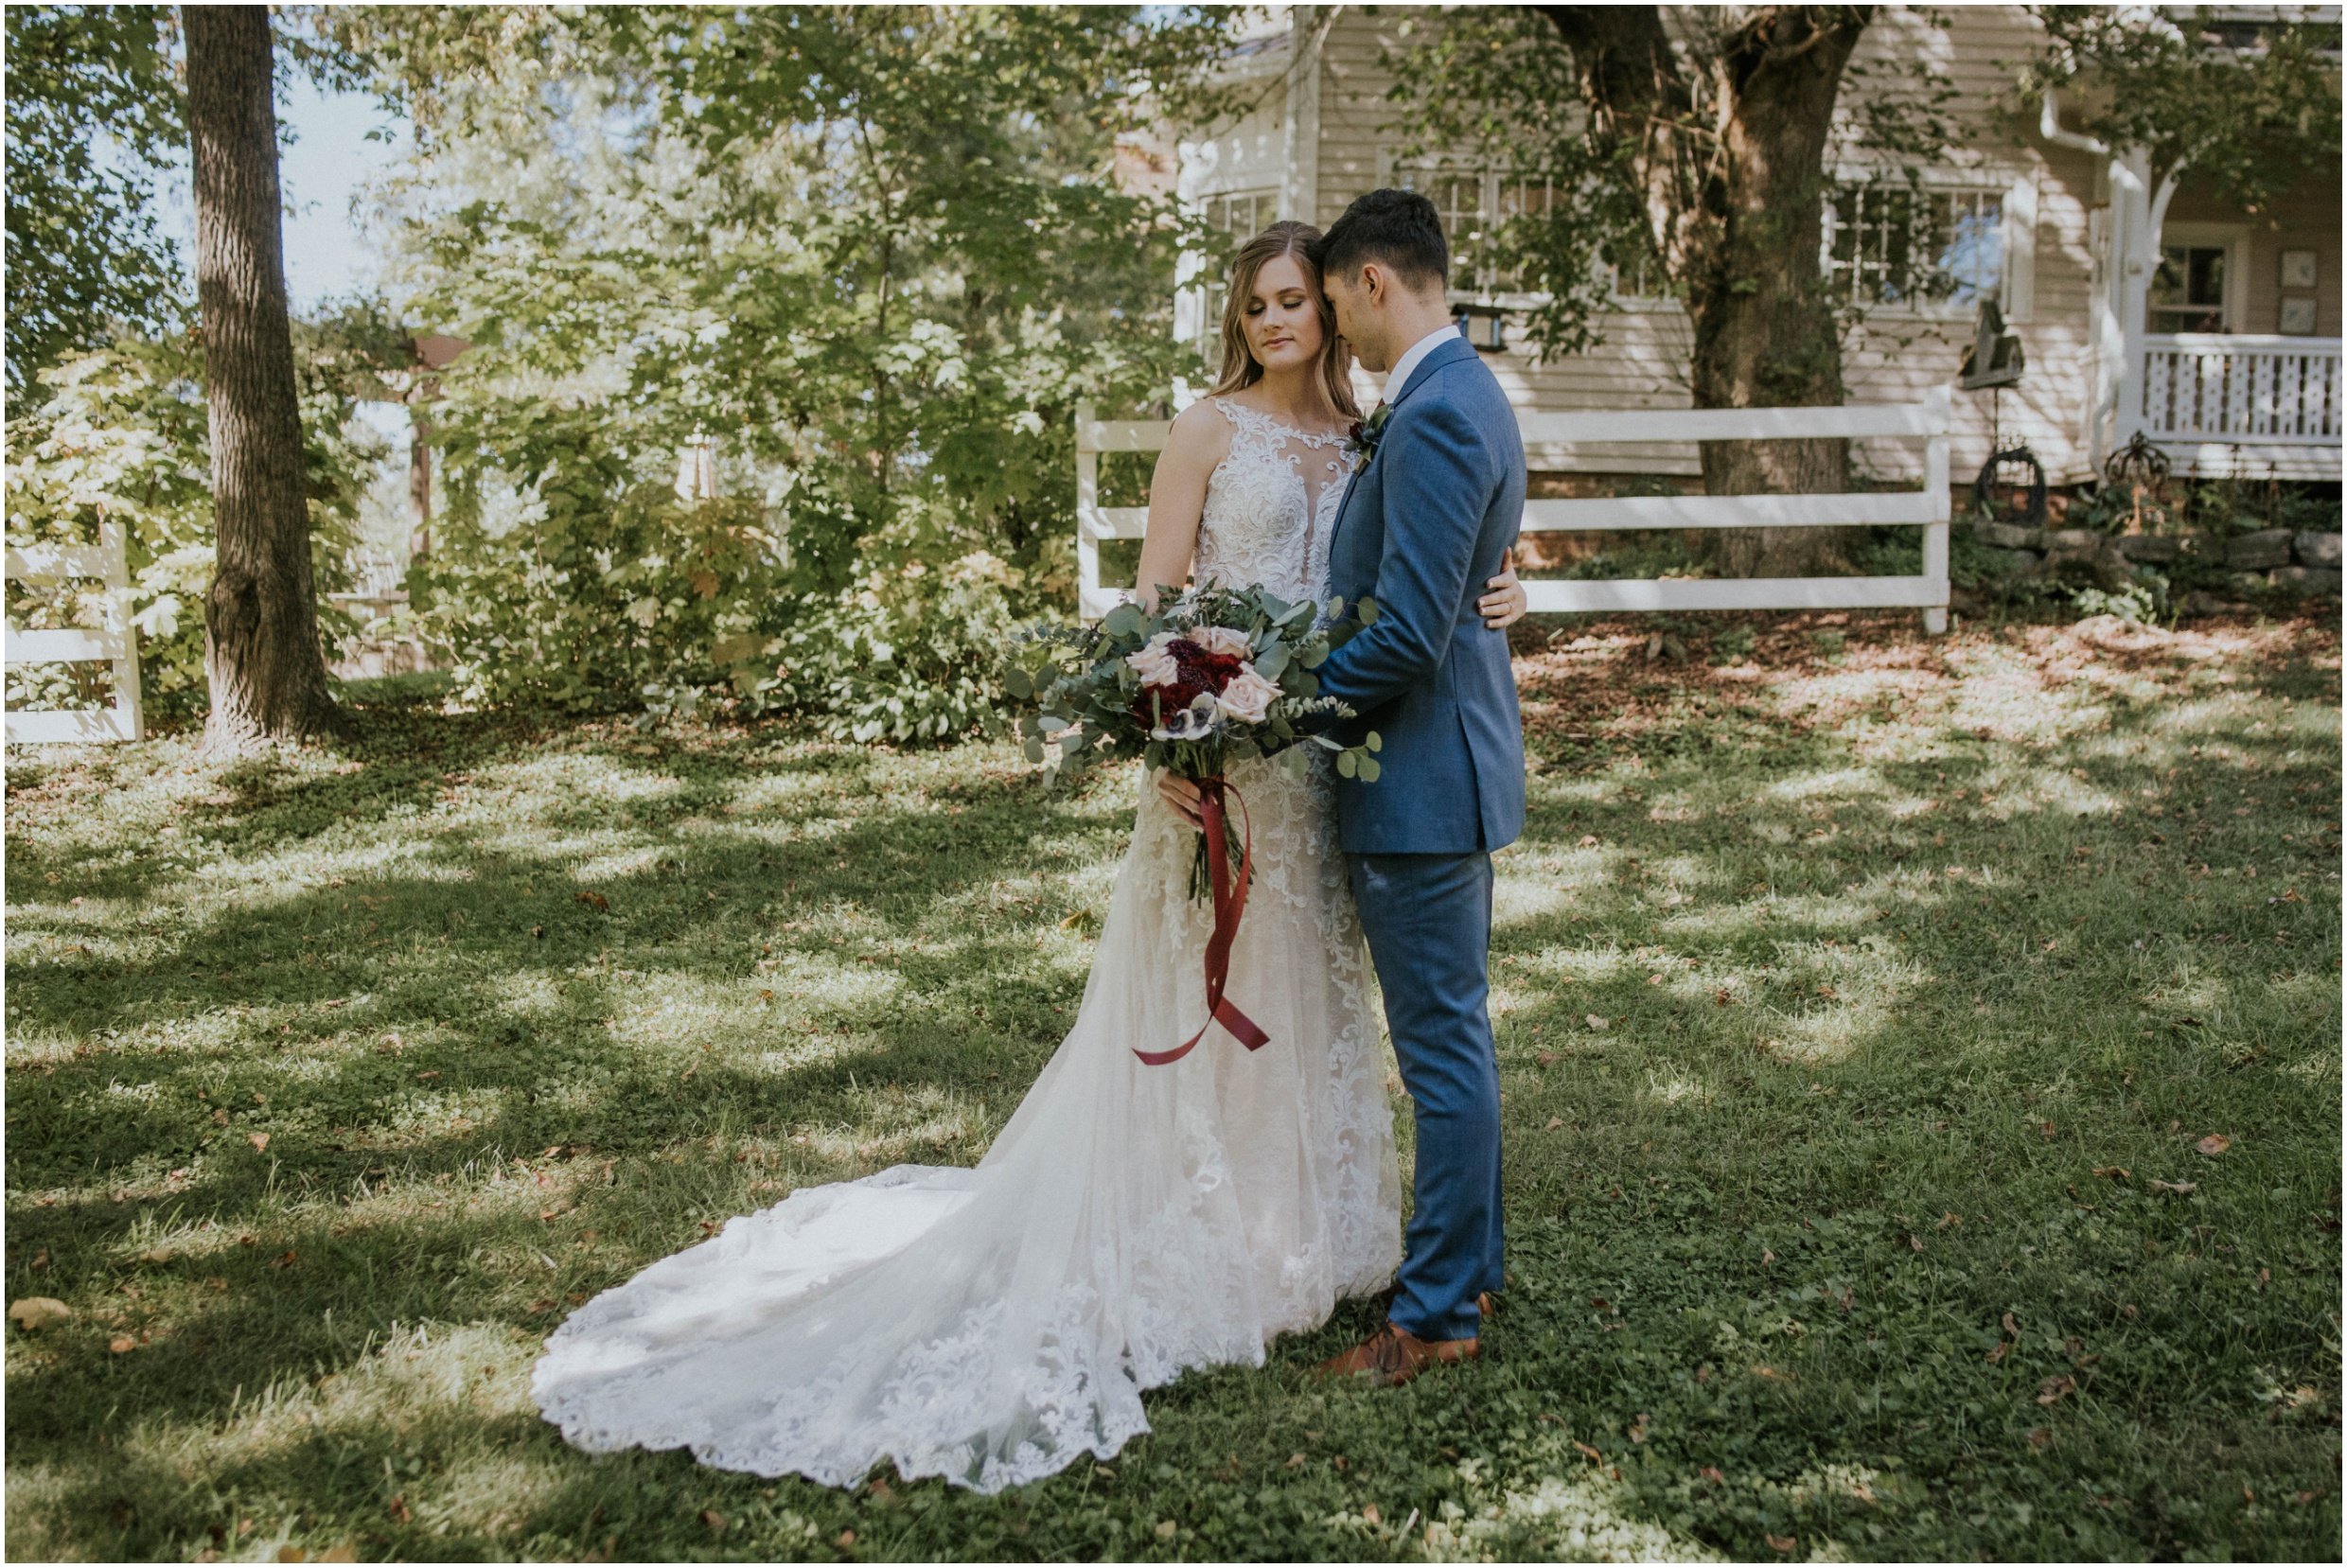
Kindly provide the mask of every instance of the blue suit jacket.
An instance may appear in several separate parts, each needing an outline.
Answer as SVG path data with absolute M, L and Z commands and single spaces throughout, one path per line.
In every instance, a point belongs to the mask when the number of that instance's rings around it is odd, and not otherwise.
M 1332 654 L 1317 670 L 1321 693 L 1346 701 L 1360 716 L 1334 731 L 1349 745 L 1372 729 L 1382 737 L 1379 781 L 1338 780 L 1337 806 L 1342 848 L 1356 854 L 1456 854 L 1502 848 L 1520 835 L 1526 807 L 1521 717 L 1506 634 L 1486 626 L 1474 603 L 1518 536 L 1526 486 L 1523 445 L 1513 411 L 1495 378 L 1462 338 L 1430 350 L 1394 397 L 1373 457 L 1352 480 L 1341 505 L 1331 546 L 1331 590 L 1349 602 L 1366 594 L 1376 601 L 1380 618 Z

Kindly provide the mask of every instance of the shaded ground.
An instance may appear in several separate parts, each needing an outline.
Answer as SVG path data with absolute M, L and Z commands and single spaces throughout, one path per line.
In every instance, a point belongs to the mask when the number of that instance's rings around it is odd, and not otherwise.
M 1575 622 L 1519 637 L 1534 775 L 1527 837 L 1502 856 L 1494 971 L 1507 1112 L 1512 1297 L 1478 1365 L 1385 1395 L 1315 1386 L 1306 1370 L 1374 1322 L 1368 1303 L 1274 1348 L 1270 1369 L 1193 1376 L 1150 1399 L 1155 1430 L 1109 1465 L 993 1499 L 878 1481 L 854 1494 L 709 1471 L 675 1454 L 594 1458 L 567 1450 L 526 1402 L 535 1348 L 574 1302 L 801 1184 L 980 1154 L 1072 1015 L 1134 795 L 1125 773 L 1048 799 L 1006 747 L 900 754 L 813 744 L 782 728 L 669 735 L 455 714 L 379 695 L 335 755 L 213 772 L 179 743 L 11 754 L 8 784 L 8 1289 L 76 1315 L 9 1338 L 8 1523 L 14 1556 L 274 1559 L 281 1546 L 378 1557 L 853 1558 L 2328 1558 L 2339 1544 L 2339 639 L 2335 623 L 2207 624 L 2175 634 L 2107 621 L 1920 640 L 1908 617 L 1683 619 L 1677 644 L 1646 657 L 1653 621 Z

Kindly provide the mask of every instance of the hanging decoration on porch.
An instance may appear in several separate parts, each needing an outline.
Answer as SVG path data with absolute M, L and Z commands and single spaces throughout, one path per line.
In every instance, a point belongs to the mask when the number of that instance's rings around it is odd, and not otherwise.
M 1959 369 L 1958 384 L 1967 391 L 1987 390 L 1991 396 L 1991 456 L 1977 474 L 1971 490 L 1975 512 L 1990 520 L 2040 528 L 2048 513 L 2047 485 L 2043 466 L 2025 442 L 2006 449 L 2002 441 L 2001 396 L 2003 388 L 2019 382 L 2025 368 L 2025 356 L 2019 334 L 2006 332 L 1999 305 L 1992 299 L 1981 302 L 1973 342 L 1967 349 Z

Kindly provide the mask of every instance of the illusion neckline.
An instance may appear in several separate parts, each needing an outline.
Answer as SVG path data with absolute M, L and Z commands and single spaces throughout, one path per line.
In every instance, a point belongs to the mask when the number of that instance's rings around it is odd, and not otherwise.
M 1350 439 L 1350 432 L 1339 432 L 1322 434 L 1307 432 L 1264 412 L 1240 402 L 1228 395 L 1218 395 L 1211 399 L 1225 410 L 1234 409 L 1299 440 L 1315 449 L 1333 444 L 1340 444 Z

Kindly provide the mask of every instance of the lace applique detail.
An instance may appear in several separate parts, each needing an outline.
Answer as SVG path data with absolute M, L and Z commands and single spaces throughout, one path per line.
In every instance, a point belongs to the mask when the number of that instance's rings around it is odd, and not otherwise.
M 1344 435 L 1305 432 L 1224 396 L 1209 400 L 1233 425 L 1231 450 L 1211 475 L 1202 516 L 1193 575 L 1198 582 L 1236 588 L 1258 584 L 1289 600 L 1325 596 L 1329 544 L 1343 496 L 1356 461 Z

